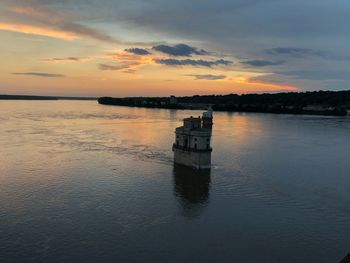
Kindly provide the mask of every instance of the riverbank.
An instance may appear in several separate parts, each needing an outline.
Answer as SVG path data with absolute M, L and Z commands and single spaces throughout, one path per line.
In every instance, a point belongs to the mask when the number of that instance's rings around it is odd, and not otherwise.
M 201 96 L 197 95 L 190 97 L 177 97 L 173 96 L 167 97 L 132 97 L 122 98 L 102 97 L 98 99 L 98 104 L 135 107 L 176 109 L 198 109 L 203 110 L 210 106 L 216 111 L 241 112 L 273 113 L 284 114 L 300 114 L 323 115 L 343 116 L 348 115 L 350 108 L 350 91 L 342 91 L 336 92 L 322 91 L 316 92 L 292 93 L 262 94 L 249 94 L 239 95 L 235 94 L 221 95 L 207 95 Z

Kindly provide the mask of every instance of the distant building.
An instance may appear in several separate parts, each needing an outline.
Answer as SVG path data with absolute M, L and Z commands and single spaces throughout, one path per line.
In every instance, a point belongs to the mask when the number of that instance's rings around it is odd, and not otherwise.
M 171 95 L 169 100 L 169 104 L 172 105 L 177 104 L 177 98 L 175 96 Z
M 202 117 L 192 117 L 184 119 L 184 125 L 180 127 L 176 128 L 175 133 L 176 135 L 175 142 L 173 145 L 174 159 L 174 163 L 187 166 L 192 167 L 196 169 L 210 169 L 211 165 L 211 155 L 212 149 L 210 145 L 212 132 L 213 118 L 211 107 L 208 111 L 203 113 Z
M 191 109 L 198 110 L 207 109 L 207 108 L 212 106 L 211 104 L 203 103 L 178 103 L 178 105 L 180 105 L 185 108 L 187 109 Z

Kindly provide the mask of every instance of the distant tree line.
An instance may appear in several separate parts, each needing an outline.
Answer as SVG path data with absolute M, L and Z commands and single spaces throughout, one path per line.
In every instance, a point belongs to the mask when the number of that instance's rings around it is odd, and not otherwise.
M 221 105 L 244 104 L 248 104 L 252 105 L 257 104 L 264 104 L 266 105 L 279 104 L 287 106 L 299 106 L 303 107 L 310 105 L 327 105 L 332 107 L 345 106 L 350 106 L 350 90 L 346 91 L 325 91 L 303 92 L 297 92 L 281 93 L 271 94 L 267 93 L 263 94 L 247 94 L 239 95 L 235 94 L 221 95 L 205 95 L 203 96 L 197 95 L 189 97 L 179 97 L 178 101 L 182 102 L 201 103 L 211 103 L 217 105 Z
M 298 114 L 311 114 L 334 115 L 346 115 L 350 107 L 350 90 L 346 91 L 325 91 L 303 92 L 296 92 L 269 94 L 246 94 L 240 95 L 236 94 L 220 95 L 196 95 L 176 98 L 176 104 L 169 102 L 169 97 L 139 97 L 119 98 L 103 97 L 98 99 L 99 104 L 116 105 L 142 107 L 159 108 L 170 108 L 179 109 L 194 108 L 195 105 L 211 105 L 214 110 L 221 111 L 256 112 L 285 113 Z

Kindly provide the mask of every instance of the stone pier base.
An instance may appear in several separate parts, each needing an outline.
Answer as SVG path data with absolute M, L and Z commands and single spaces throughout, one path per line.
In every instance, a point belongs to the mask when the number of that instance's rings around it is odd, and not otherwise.
M 183 149 L 179 149 L 175 147 L 173 147 L 174 157 L 174 163 L 194 168 L 195 169 L 210 169 L 211 167 L 211 151 L 188 151 Z

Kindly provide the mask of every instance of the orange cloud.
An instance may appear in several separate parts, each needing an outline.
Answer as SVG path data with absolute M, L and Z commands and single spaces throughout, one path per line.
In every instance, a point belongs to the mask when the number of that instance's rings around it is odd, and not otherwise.
M 120 70 L 126 73 L 133 73 L 139 68 L 146 65 L 155 64 L 154 58 L 153 58 L 149 56 L 143 56 L 131 53 L 124 51 L 117 53 L 110 53 L 105 55 L 106 58 L 110 58 L 119 62 L 120 64 L 116 65 L 104 64 L 100 64 L 99 67 L 102 70 Z
M 78 38 L 78 36 L 72 32 L 55 29 L 24 24 L 2 23 L 0 21 L 0 30 L 10 31 L 15 32 L 45 36 L 60 39 L 69 40 L 73 40 Z
M 295 91 L 299 90 L 299 88 L 295 86 L 284 85 L 280 85 L 275 83 L 271 83 L 254 80 L 249 79 L 242 77 L 238 77 L 240 78 L 236 78 L 235 81 L 237 83 L 248 85 L 261 86 L 268 88 L 270 88 L 270 90 L 285 91 Z

